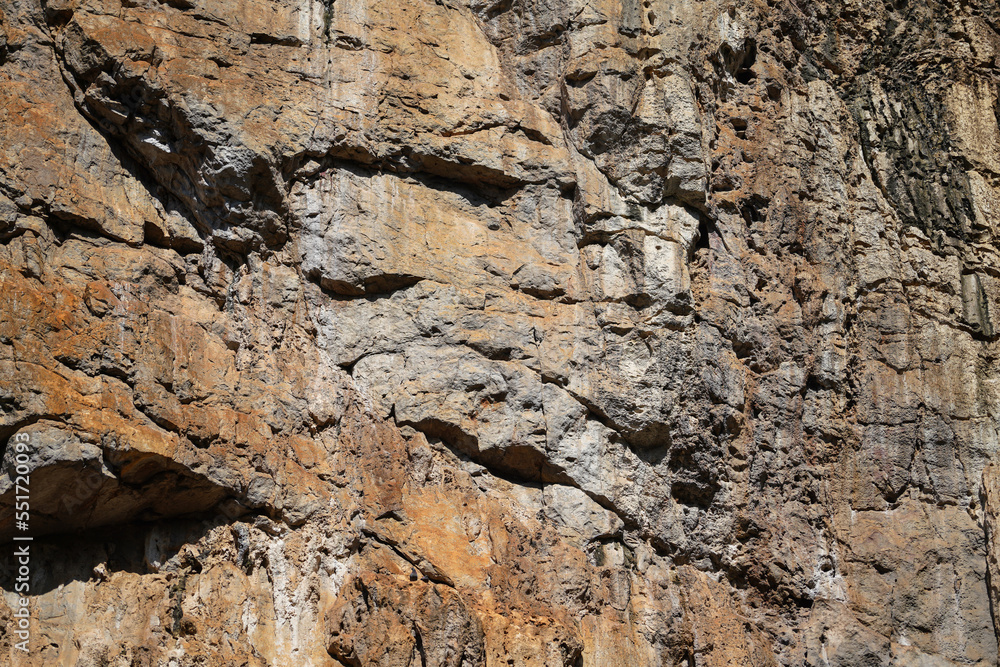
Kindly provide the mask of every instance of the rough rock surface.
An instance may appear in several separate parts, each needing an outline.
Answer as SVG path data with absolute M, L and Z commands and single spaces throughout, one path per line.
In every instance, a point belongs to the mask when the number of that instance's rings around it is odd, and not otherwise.
M 15 436 L 30 440 L 32 650 L 20 652 L 10 631 L 0 635 L 0 662 L 22 665 L 659 666 L 996 666 L 1000 628 L 1000 321 L 1000 129 L 1000 10 L 992 0 L 563 0 L 0 0 L 0 512 L 0 540 L 15 536 Z M 18 599 L 11 569 L 1 574 L 0 622 L 10 629 Z

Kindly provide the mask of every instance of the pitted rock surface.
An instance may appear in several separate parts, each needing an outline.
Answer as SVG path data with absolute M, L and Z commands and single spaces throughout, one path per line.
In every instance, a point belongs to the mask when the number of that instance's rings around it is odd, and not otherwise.
M 17 440 L 30 441 L 32 650 L 0 633 L 4 665 L 645 666 L 997 665 L 1000 598 L 1000 329 L 1000 128 L 1000 9 L 993 1 L 573 0 L 453 0 L 0 0 L 0 531 L 5 545 L 16 535 Z M 0 571 L 0 623 L 13 628 L 15 572 Z

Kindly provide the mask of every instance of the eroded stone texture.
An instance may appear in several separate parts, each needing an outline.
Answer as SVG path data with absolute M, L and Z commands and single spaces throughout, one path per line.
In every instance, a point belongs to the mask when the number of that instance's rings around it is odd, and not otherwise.
M 3 660 L 26 665 L 995 665 L 998 661 L 998 364 L 1000 136 L 996 120 L 999 9 L 993 3 L 604 0 L 559 3 L 426 1 L 0 0 L 0 442 L 29 438 L 33 545 L 31 654 L 21 655 L 9 633 L 0 636 Z M 0 538 L 15 535 L 16 459 L 7 443 L 0 478 Z M 8 628 L 17 602 L 11 572 L 0 573 L 0 619 Z

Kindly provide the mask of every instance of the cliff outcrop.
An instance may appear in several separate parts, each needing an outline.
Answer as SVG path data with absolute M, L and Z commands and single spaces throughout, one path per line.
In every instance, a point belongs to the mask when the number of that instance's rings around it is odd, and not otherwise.
M 19 665 L 712 666 L 997 665 L 1000 628 L 1000 321 L 1000 133 L 997 122 L 1000 8 L 988 0 L 738 0 L 396 0 L 0 0 L 0 445 L 0 540 L 31 534 L 30 651 L 19 650 L 13 629 L 0 636 L 2 662 Z M 0 624 L 16 628 L 16 566 L 0 574 Z M 30 531 L 17 523 L 18 476 L 30 477 Z

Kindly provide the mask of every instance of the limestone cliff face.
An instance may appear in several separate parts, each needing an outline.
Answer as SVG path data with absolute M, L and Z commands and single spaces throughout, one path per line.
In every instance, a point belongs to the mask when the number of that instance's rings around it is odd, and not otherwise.
M 0 540 L 14 550 L 17 440 L 30 441 L 32 641 L 27 655 L 0 633 L 0 663 L 21 665 L 678 666 L 997 665 L 1000 627 L 1000 252 L 999 7 L 989 0 L 726 0 L 0 0 Z M 12 570 L 1 574 L 0 623 L 11 629 L 18 601 Z

